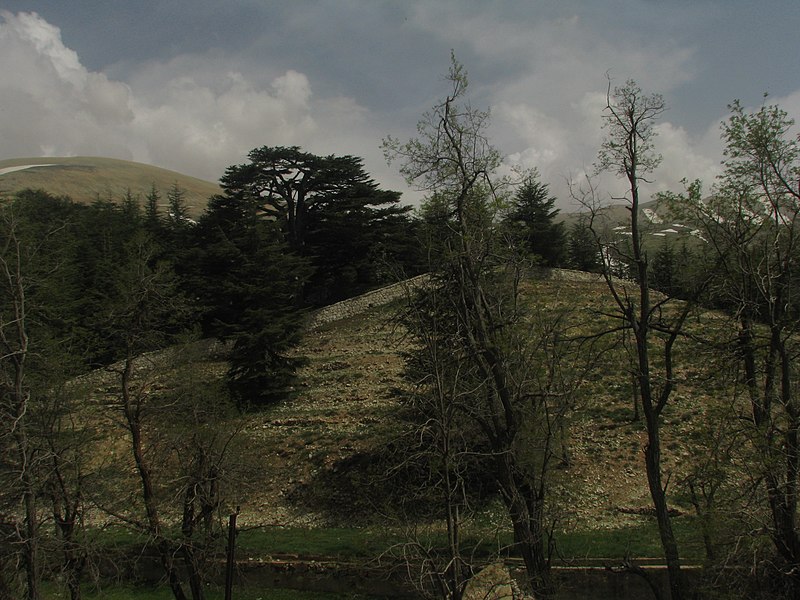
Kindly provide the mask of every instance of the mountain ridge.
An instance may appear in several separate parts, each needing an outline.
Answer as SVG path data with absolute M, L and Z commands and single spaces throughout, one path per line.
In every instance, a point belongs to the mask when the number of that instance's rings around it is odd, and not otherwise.
M 40 189 L 57 196 L 68 196 L 74 201 L 80 203 L 90 203 L 99 199 L 120 202 L 129 191 L 142 205 L 154 185 L 160 195 L 163 208 L 167 206 L 167 193 L 176 183 L 184 193 L 184 199 L 191 215 L 196 216 L 203 212 L 210 197 L 222 191 L 218 184 L 152 165 L 119 159 L 100 157 L 83 156 L 79 157 L 23 157 L 0 160 L 0 196 L 9 196 L 24 189 Z

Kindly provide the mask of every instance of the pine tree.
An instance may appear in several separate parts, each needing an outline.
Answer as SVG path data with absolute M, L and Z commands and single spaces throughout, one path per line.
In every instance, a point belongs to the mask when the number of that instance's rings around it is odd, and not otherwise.
M 185 192 L 176 181 L 170 188 L 167 193 L 168 207 L 168 222 L 170 227 L 173 231 L 177 231 L 186 227 L 190 222 L 188 208 L 185 197 Z
M 160 194 L 153 181 L 150 192 L 146 195 L 145 214 L 145 226 L 148 231 L 155 235 L 161 232 L 162 228 L 162 224 L 159 205 L 161 201 Z
M 385 282 L 384 261 L 397 261 L 412 264 L 419 262 L 413 250 L 408 247 L 411 208 L 399 205 L 400 193 L 382 190 L 364 169 L 362 159 L 354 156 L 318 156 L 303 151 L 298 147 L 261 147 L 249 152 L 250 163 L 229 167 L 221 180 L 221 185 L 228 196 L 255 208 L 258 213 L 269 216 L 278 223 L 292 251 L 310 260 L 316 272 L 306 288 L 305 299 L 317 306 L 343 299 Z
M 554 221 L 560 211 L 555 206 L 556 198 L 550 194 L 548 185 L 540 180 L 538 174 L 535 170 L 519 189 L 513 199 L 505 220 L 514 235 L 530 253 L 538 257 L 542 264 L 549 267 L 560 266 L 564 260 L 566 241 L 563 223 Z
M 211 199 L 206 212 L 191 233 L 192 247 L 182 260 L 187 292 L 199 302 L 203 333 L 233 342 L 229 359 L 228 382 L 230 390 L 241 408 L 263 405 L 283 397 L 289 393 L 296 370 L 303 360 L 289 355 L 289 350 L 298 343 L 304 321 L 304 313 L 300 310 L 303 286 L 311 273 L 307 261 L 289 251 L 275 222 L 264 218 L 255 205 L 224 194 Z
M 584 221 L 580 220 L 572 224 L 569 232 L 567 264 L 570 268 L 582 271 L 593 272 L 599 272 L 601 265 L 600 259 L 596 242 L 589 228 Z

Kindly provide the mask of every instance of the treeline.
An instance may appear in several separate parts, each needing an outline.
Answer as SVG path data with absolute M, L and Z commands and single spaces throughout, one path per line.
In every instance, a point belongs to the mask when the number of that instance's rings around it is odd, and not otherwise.
M 189 331 L 232 342 L 233 348 L 230 383 L 242 406 L 258 404 L 286 390 L 292 362 L 284 355 L 299 335 L 305 311 L 397 280 L 401 273 L 417 274 L 421 263 L 410 208 L 399 204 L 399 193 L 380 190 L 364 171 L 360 159 L 353 157 L 317 157 L 294 148 L 263 148 L 252 152 L 253 163 L 231 167 L 223 180 L 224 194 L 209 199 L 207 210 L 195 221 L 190 218 L 178 185 L 163 198 L 155 188 L 144 198 L 105 199 L 85 206 L 35 190 L 22 191 L 2 205 L 6 251 L 14 245 L 25 258 L 20 279 L 29 283 L 27 322 L 37 341 L 46 338 L 68 350 L 74 374 L 118 361 L 125 351 L 117 320 L 132 277 L 157 277 L 172 307 L 152 327 L 160 333 L 143 350 L 154 350 Z
M 226 490 L 239 486 L 226 459 L 235 449 L 236 414 L 289 396 L 300 359 L 292 354 L 310 310 L 418 272 L 421 262 L 410 208 L 399 205 L 399 193 L 380 190 L 356 157 L 318 157 L 294 148 L 254 149 L 248 164 L 230 167 L 222 181 L 224 193 L 210 199 L 206 211 L 193 221 L 177 184 L 163 197 L 154 187 L 146 198 L 100 199 L 88 206 L 33 190 L 22 191 L 0 204 L 0 392 L 2 464 L 0 470 L 0 597 L 40 598 L 43 572 L 56 570 L 74 600 L 80 597 L 82 579 L 98 564 L 91 557 L 91 535 L 84 520 L 89 509 L 146 536 L 158 556 L 175 598 L 203 598 L 203 562 L 218 549 L 218 516 Z M 193 370 L 191 340 L 221 339 L 228 368 L 224 382 Z M 97 369 L 104 388 L 89 390 L 80 375 Z M 177 532 L 172 524 L 176 514 L 182 525 Z

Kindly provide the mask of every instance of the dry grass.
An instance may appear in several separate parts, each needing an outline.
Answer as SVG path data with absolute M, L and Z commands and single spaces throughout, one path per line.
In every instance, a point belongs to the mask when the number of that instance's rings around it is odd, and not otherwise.
M 176 182 L 185 193 L 185 199 L 191 215 L 195 217 L 203 212 L 210 197 L 221 192 L 219 186 L 215 183 L 202 180 L 157 167 L 128 161 L 96 157 L 46 157 L 42 158 L 23 158 L 0 161 L 0 169 L 25 165 L 54 165 L 11 172 L 0 176 L 0 196 L 9 195 L 26 188 L 43 190 L 57 196 L 65 195 L 80 203 L 90 203 L 99 198 L 120 202 L 128 190 L 143 203 L 153 184 L 161 195 L 163 211 L 167 206 L 167 192 Z
M 235 469 L 235 485 L 229 490 L 229 506 L 241 506 L 241 526 L 276 525 L 291 527 L 347 527 L 381 520 L 371 502 L 382 492 L 370 477 L 377 457 L 402 424 L 398 417 L 404 385 L 402 352 L 408 344 L 392 321 L 393 307 L 374 307 L 357 317 L 330 323 L 308 334 L 297 352 L 309 359 L 301 371 L 295 398 L 242 419 Z M 646 514 L 650 503 L 644 468 L 643 449 L 646 440 L 643 423 L 634 421 L 630 381 L 625 372 L 626 356 L 621 346 L 606 352 L 597 370 L 588 376 L 570 419 L 569 439 L 570 465 L 555 471 L 554 512 L 561 516 L 560 531 L 637 530 L 652 520 Z M 723 383 L 705 377 L 711 371 L 721 373 L 722 367 L 702 358 L 698 363 L 701 350 L 696 343 L 686 339 L 678 345 L 678 388 L 664 415 L 664 474 L 674 491 L 692 463 L 692 441 L 722 401 L 722 395 L 713 395 Z M 532 281 L 525 292 L 528 298 L 550 310 L 566 310 L 575 335 L 596 332 L 611 324 L 607 317 L 598 316 L 610 306 L 601 281 Z M 209 351 L 191 367 L 209 381 L 222 377 L 225 367 L 221 354 Z M 725 324 L 711 313 L 695 319 L 691 325 L 696 331 Z M 498 503 L 480 518 L 491 527 L 505 522 Z M 692 513 L 691 507 L 674 494 L 671 500 L 681 513 Z

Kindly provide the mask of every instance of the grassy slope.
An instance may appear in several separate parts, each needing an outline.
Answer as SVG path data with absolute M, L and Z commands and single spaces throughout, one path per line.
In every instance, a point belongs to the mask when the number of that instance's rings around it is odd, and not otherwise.
M 383 493 L 384 483 L 374 480 L 375 462 L 399 429 L 398 411 L 404 382 L 402 352 L 408 344 L 391 320 L 394 307 L 375 307 L 359 316 L 325 325 L 307 335 L 298 352 L 308 358 L 294 399 L 246 417 L 241 424 L 240 450 L 229 472 L 235 484 L 229 490 L 226 505 L 241 506 L 240 524 L 264 535 L 242 536 L 241 544 L 255 555 L 296 554 L 361 555 L 374 553 L 377 542 L 395 539 L 400 524 L 388 521 L 380 504 L 392 500 Z M 610 350 L 586 383 L 571 420 L 568 443 L 571 463 L 553 472 L 552 508 L 559 516 L 558 536 L 569 557 L 594 557 L 632 550 L 633 554 L 658 553 L 658 542 L 653 519 L 645 514 L 650 505 L 643 462 L 644 424 L 632 421 L 631 394 L 621 347 Z M 674 491 L 688 464 L 691 435 L 698 425 L 709 422 L 708 411 L 714 399 L 695 387 L 701 368 L 686 359 L 699 357 L 697 347 L 679 347 L 678 390 L 664 414 L 664 465 Z M 602 313 L 610 308 L 601 282 L 543 280 L 529 283 L 526 296 L 545 311 L 565 310 L 579 334 L 586 322 L 596 329 Z M 503 510 L 496 501 L 483 507 L 475 524 L 483 536 L 507 536 L 508 526 Z M 226 367 L 219 354 L 206 354 L 205 358 L 192 359 L 189 367 L 198 378 L 211 380 L 222 376 Z M 687 503 L 676 507 L 688 516 L 678 517 L 676 526 L 691 543 L 683 553 L 697 557 L 701 555 Z
M 363 561 L 404 540 L 403 524 L 386 517 L 382 484 L 369 478 L 372 462 L 398 430 L 403 382 L 402 351 L 409 346 L 391 319 L 396 306 L 378 306 L 357 317 L 329 323 L 308 334 L 298 351 L 309 359 L 302 371 L 295 399 L 248 416 L 242 422 L 238 447 L 228 473 L 235 485 L 227 487 L 226 508 L 241 506 L 238 555 L 241 560 L 287 556 Z M 654 519 L 644 514 L 650 505 L 643 462 L 643 423 L 633 422 L 629 383 L 624 374 L 624 356 L 618 347 L 609 351 L 587 383 L 571 420 L 569 443 L 571 463 L 553 472 L 552 510 L 561 518 L 555 531 L 561 556 L 571 561 L 657 556 L 661 553 Z M 684 346 L 679 349 L 678 392 L 665 412 L 664 461 L 674 491 L 688 463 L 691 436 L 699 425 L 710 422 L 708 411 L 721 402 L 696 386 L 705 363 L 696 347 Z M 597 330 L 610 306 L 602 282 L 541 280 L 528 283 L 525 295 L 537 311 L 567 311 L 575 333 Z M 488 552 L 511 540 L 507 519 L 499 502 L 490 502 L 483 507 L 470 527 L 469 538 L 481 541 Z M 225 368 L 221 353 L 202 342 L 188 361 L 194 377 L 209 383 L 223 375 Z M 703 555 L 696 524 L 687 505 L 675 504 L 684 514 L 674 520 L 684 559 L 701 562 Z M 110 463 L 120 458 L 118 472 L 132 472 L 117 426 L 107 430 L 123 445 L 108 453 Z M 415 523 L 419 533 L 437 538 L 442 530 L 434 523 Z M 98 394 L 110 390 L 107 372 L 89 384 Z M 694 321 L 692 327 L 706 327 L 715 317 L 705 316 Z M 136 482 L 131 479 L 125 487 L 135 490 Z
M 365 474 L 374 464 L 374 459 L 398 429 L 399 391 L 403 386 L 401 353 L 406 343 L 391 322 L 392 307 L 379 307 L 355 318 L 331 323 L 307 336 L 299 352 L 309 358 L 309 365 L 303 369 L 297 399 L 250 417 L 244 431 L 246 445 L 259 460 L 248 477 L 249 485 L 238 490 L 245 523 L 278 525 L 290 529 L 297 527 L 338 528 L 367 523 L 375 516 L 373 504 L 385 501 L 377 484 Z M 570 466 L 555 471 L 554 508 L 562 518 L 561 536 L 571 556 L 598 556 L 625 545 L 655 553 L 659 550 L 653 519 L 643 514 L 650 506 L 643 461 L 644 424 L 633 422 L 629 382 L 624 374 L 621 349 L 610 351 L 597 371 L 586 384 L 579 405 L 573 413 L 569 438 Z M 665 414 L 664 438 L 664 466 L 673 483 L 681 478 L 689 452 L 687 442 L 694 424 L 705 419 L 707 396 L 692 389 L 697 370 L 683 362 L 679 366 L 679 390 Z M 528 292 L 544 310 L 566 310 L 579 329 L 581 321 L 597 324 L 599 312 L 609 309 L 603 284 L 597 282 L 541 281 L 531 283 Z M 507 527 L 501 507 L 488 505 L 480 516 L 480 528 Z M 688 516 L 677 526 L 693 539 L 689 555 L 700 555 Z M 287 552 L 308 551 L 294 545 L 284 537 Z M 678 509 L 689 515 L 690 506 L 678 504 Z M 696 349 L 686 347 L 682 352 L 696 353 Z M 272 553 L 279 549 L 267 542 Z
M 67 195 L 77 202 L 88 203 L 98 198 L 119 201 L 128 189 L 143 202 L 154 183 L 160 194 L 165 208 L 167 191 L 177 182 L 180 188 L 185 191 L 185 199 L 192 215 L 197 217 L 204 209 L 210 196 L 221 192 L 217 184 L 153 166 L 129 161 L 96 157 L 46 157 L 42 158 L 19 158 L 0 161 L 0 170 L 10 167 L 26 165 L 56 165 L 16 171 L 0 175 L 0 195 L 7 195 L 25 188 L 42 189 L 55 195 Z

